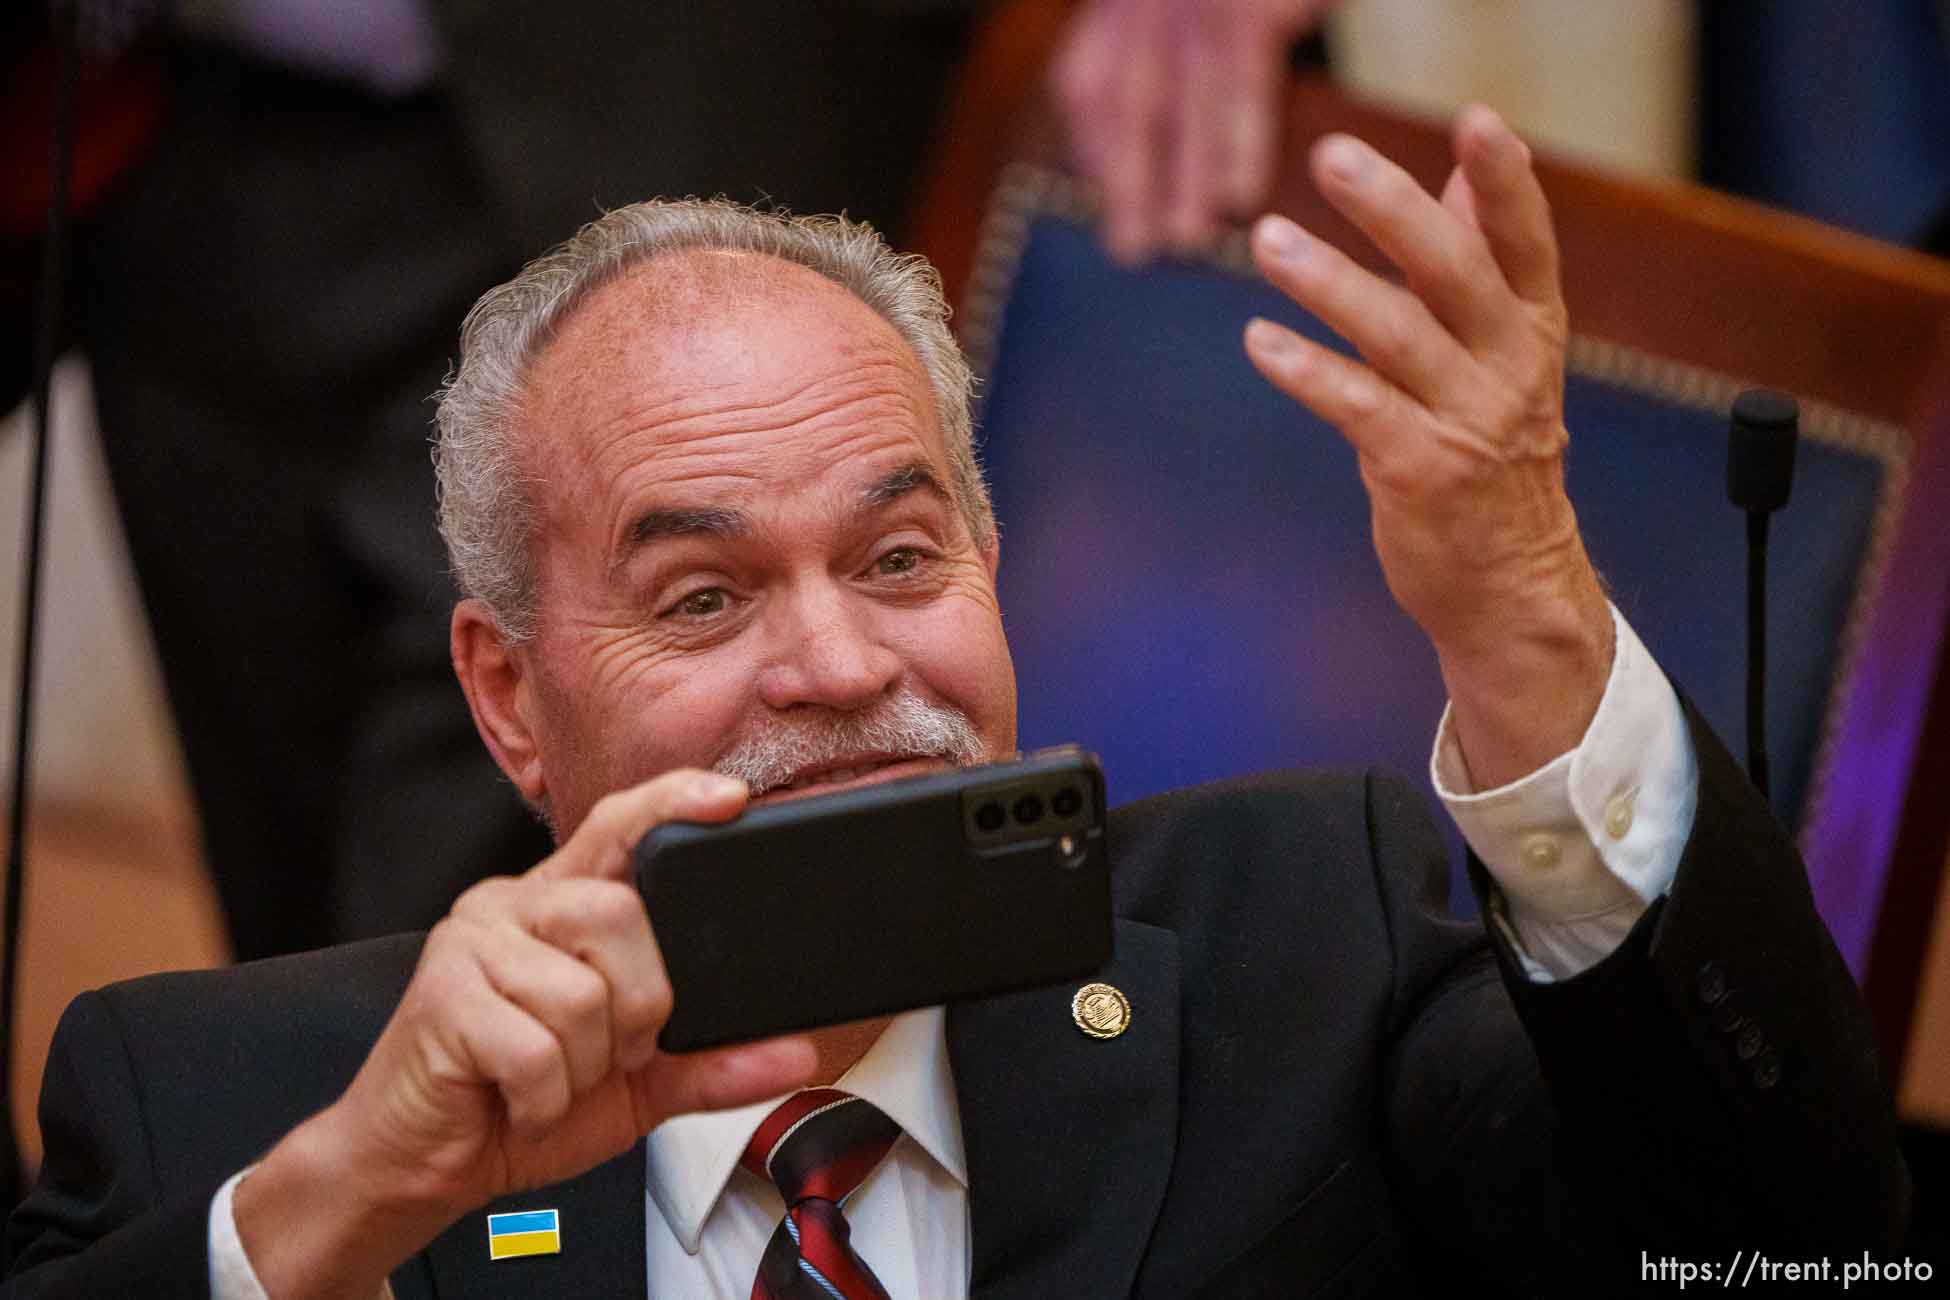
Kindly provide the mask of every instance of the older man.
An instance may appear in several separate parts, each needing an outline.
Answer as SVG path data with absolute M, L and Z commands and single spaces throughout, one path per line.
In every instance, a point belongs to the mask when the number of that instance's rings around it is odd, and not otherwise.
M 1405 288 L 1371 275 L 1277 217 L 1254 234 L 1265 274 L 1358 344 L 1365 366 L 1255 321 L 1245 346 L 1268 379 L 1338 424 L 1359 453 L 1389 586 L 1434 642 L 1453 701 L 1437 742 L 1437 772 L 1483 863 L 1492 935 L 1440 915 L 1441 857 L 1410 796 L 1387 779 L 1297 775 L 1174 794 L 1115 814 L 1116 956 L 1102 977 L 1129 995 L 1131 1028 L 1107 1042 L 1077 1033 L 1059 988 L 683 1057 L 655 1046 L 672 999 L 631 874 L 633 844 L 662 820 L 726 821 L 750 804 L 1006 755 L 1014 745 L 1015 686 L 995 593 L 999 544 L 970 444 L 966 377 L 930 274 L 842 220 L 792 222 L 713 203 L 652 204 L 613 212 L 476 304 L 441 412 L 442 521 L 465 594 L 452 619 L 452 655 L 482 736 L 510 781 L 556 828 L 559 850 L 527 874 L 475 887 L 430 934 L 84 995 L 66 1017 L 43 1096 L 49 1163 L 8 1233 L 19 1293 L 271 1296 L 706 1295 L 1399 1294 L 1452 1272 L 1550 1294 L 1581 1257 L 1580 1290 L 1637 1285 L 1642 1251 L 1881 1247 L 1898 1228 L 1907 1189 L 1861 1005 L 1812 908 L 1789 842 L 1604 600 L 1561 487 L 1563 315 L 1547 210 L 1521 143 L 1487 110 L 1459 119 L 1457 171 L 1439 200 L 1358 141 L 1331 137 L 1316 149 L 1316 181 L 1404 270 Z M 795 1089 L 834 1082 L 859 1101 L 813 1096 L 807 1116 L 847 1107 L 881 1137 L 847 1184 L 788 1204 L 759 1171 L 801 1130 Z M 485 1210 L 554 1215 L 518 1221 L 556 1254 L 498 1260 Z M 1517 869 L 1534 831 L 1561 855 L 1550 873 Z M 1625 795 L 1632 825 L 1592 812 Z

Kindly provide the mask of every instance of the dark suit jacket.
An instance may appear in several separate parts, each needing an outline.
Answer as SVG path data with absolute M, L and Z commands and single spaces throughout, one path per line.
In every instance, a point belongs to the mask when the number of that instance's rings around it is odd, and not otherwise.
M 1395 779 L 1335 773 L 1276 775 L 1175 793 L 1121 809 L 1111 821 L 1117 924 L 1109 980 L 1132 1002 L 1132 1027 L 1114 1041 L 1088 1039 L 1071 1024 L 1068 986 L 954 1007 L 947 1025 L 968 1156 L 975 1296 L 1395 1295 L 1473 1274 L 1517 1295 L 1624 1290 L 1638 1283 L 1640 1254 L 1793 1246 L 1797 1255 L 1885 1248 L 1898 1232 L 1908 1192 L 1868 1026 L 1853 985 L 1814 912 L 1792 845 L 1711 736 L 1695 724 L 1703 771 L 1698 818 L 1673 890 L 1605 963 L 1568 983 L 1529 985 L 1477 926 L 1444 915 L 1442 853 L 1415 795 Z M 216 972 L 155 976 L 79 997 L 58 1031 L 41 1102 L 48 1157 L 39 1185 L 9 1225 L 10 1295 L 187 1296 L 203 1293 L 207 1202 L 219 1183 L 340 1092 L 380 1029 L 412 970 L 421 940 L 409 935 Z M 470 1213 L 394 1276 L 399 1298 L 644 1294 L 642 1144 L 582 1177 Z M 487 1209 L 559 1208 L 562 1254 L 491 1264 L 484 1239 Z
M 534 257 L 609 207 L 649 197 L 725 192 L 744 201 L 768 195 L 800 212 L 848 212 L 883 225 L 899 222 L 956 74 L 968 25 L 987 5 L 983 0 L 563 0 L 540 6 L 520 0 L 434 0 L 445 51 L 444 82 L 517 256 Z

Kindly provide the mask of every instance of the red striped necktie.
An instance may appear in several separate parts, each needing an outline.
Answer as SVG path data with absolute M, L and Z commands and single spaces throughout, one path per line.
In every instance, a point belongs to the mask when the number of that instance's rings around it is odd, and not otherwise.
M 846 1199 L 885 1157 L 901 1134 L 899 1126 L 867 1101 L 833 1089 L 811 1089 L 795 1095 L 778 1106 L 758 1128 L 739 1163 L 775 1184 L 788 1209 L 767 1246 L 751 1291 L 754 1300 L 889 1300 L 886 1290 L 849 1244 L 850 1228 L 840 1209 Z

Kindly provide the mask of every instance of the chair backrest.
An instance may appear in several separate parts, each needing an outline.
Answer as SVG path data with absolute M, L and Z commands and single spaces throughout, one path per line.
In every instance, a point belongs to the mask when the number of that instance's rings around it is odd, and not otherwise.
M 1070 179 L 1038 75 L 1064 6 L 1027 2 L 1004 9 L 978 51 L 917 228 L 958 299 L 961 335 L 986 383 L 981 426 L 1003 532 L 1002 598 L 1020 678 L 1024 746 L 1072 739 L 1102 752 L 1113 798 L 1278 764 L 1379 762 L 1422 775 L 1443 695 L 1430 650 L 1388 598 L 1369 544 L 1365 495 L 1340 437 L 1259 381 L 1242 356 L 1240 329 L 1256 313 L 1327 339 L 1327 331 L 1255 278 L 1238 237 L 1208 256 L 1131 272 L 1108 263 L 1092 236 L 1092 198 Z M 1950 267 L 1696 188 L 1623 182 L 1547 160 L 1539 164 L 1558 224 L 1575 339 L 1567 385 L 1571 487 L 1590 549 L 1621 607 L 1677 682 L 1736 747 L 1743 730 L 1745 525 L 1725 496 L 1726 412 L 1736 391 L 1757 383 L 1801 397 L 1804 434 L 1791 504 L 1773 525 L 1768 726 L 1778 808 L 1799 828 L 1822 910 L 1858 974 L 1867 962 L 1920 748 L 1949 741 L 1924 735 L 1950 585 Z M 1445 130 L 1350 101 L 1323 81 L 1301 79 L 1291 91 L 1288 158 L 1275 206 L 1372 266 L 1380 255 L 1312 192 L 1301 164 L 1305 145 L 1327 129 L 1356 132 L 1437 187 L 1449 165 Z M 1937 838 L 1932 862 L 1904 866 L 1934 882 L 1945 848 Z

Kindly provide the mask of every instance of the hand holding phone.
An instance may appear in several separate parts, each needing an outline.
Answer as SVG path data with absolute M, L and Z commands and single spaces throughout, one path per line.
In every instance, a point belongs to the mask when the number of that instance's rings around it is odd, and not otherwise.
M 1110 957 L 1111 925 L 1103 781 L 1097 758 L 1072 745 L 1018 759 L 758 807 L 723 825 L 668 823 L 654 828 L 637 846 L 638 882 L 674 992 L 674 1007 L 658 1041 L 668 1051 L 690 1050 L 1038 985 L 1093 972 Z

